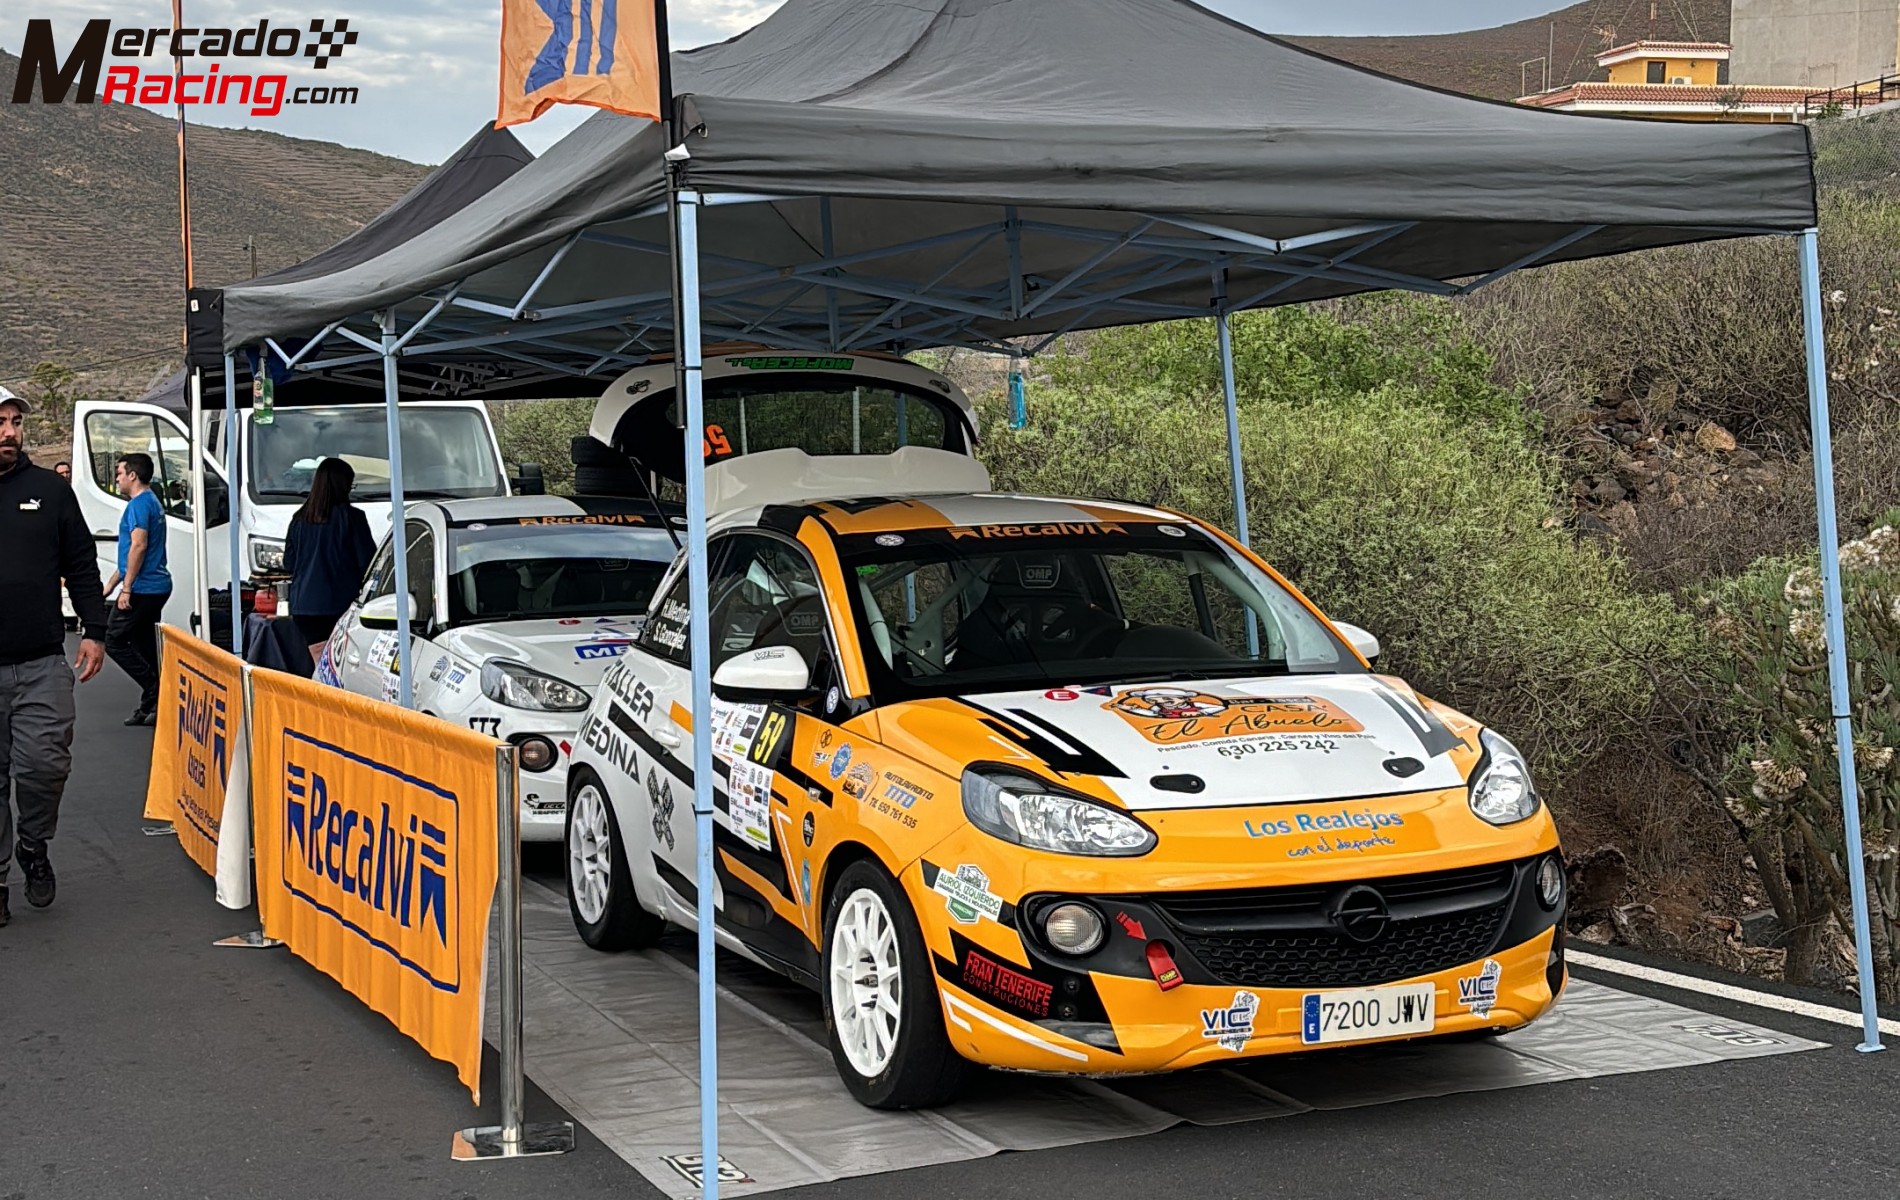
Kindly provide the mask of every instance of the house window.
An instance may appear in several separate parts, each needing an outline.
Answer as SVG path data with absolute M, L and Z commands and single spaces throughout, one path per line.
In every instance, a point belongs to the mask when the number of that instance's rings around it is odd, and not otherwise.
M 1647 62 L 1647 71 L 1646 82 L 1652 84 L 1660 84 L 1666 82 L 1666 61 L 1651 60 Z

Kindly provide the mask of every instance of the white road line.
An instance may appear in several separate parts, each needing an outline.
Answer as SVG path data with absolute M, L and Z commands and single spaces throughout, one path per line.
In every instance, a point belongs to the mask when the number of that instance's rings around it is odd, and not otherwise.
M 1863 1023 L 1859 1013 L 1798 999 L 1790 998 L 1578 951 L 1566 949 L 1566 958 L 1571 963 L 1585 968 L 1607 972 L 1821 1021 L 1859 1029 Z M 1900 1037 L 1900 1021 L 1882 1018 L 1877 1023 L 1884 1034 Z

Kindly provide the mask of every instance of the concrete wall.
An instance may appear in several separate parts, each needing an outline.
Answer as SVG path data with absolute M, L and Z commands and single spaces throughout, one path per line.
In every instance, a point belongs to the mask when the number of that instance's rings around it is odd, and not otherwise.
M 1729 83 L 1813 87 L 1817 90 L 1851 84 L 1896 73 L 1896 51 L 1900 44 L 1900 0 L 1733 0 L 1731 18 L 1732 53 L 1728 75 Z

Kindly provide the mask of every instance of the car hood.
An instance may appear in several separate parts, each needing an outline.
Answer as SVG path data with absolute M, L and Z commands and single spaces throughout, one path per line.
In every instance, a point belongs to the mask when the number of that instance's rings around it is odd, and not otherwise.
M 1455 732 L 1401 680 L 1371 675 L 1301 675 L 1185 682 L 1124 684 L 982 694 L 965 698 L 993 737 L 1013 744 L 1061 773 L 1096 776 L 1132 810 L 1206 808 L 1371 797 L 1461 787 L 1475 756 L 1475 726 Z
M 643 617 L 579 618 L 520 620 L 458 626 L 437 640 L 446 650 L 478 666 L 490 658 L 507 659 L 524 664 L 534 670 L 591 690 L 599 683 L 607 667 L 624 655 L 643 622 Z

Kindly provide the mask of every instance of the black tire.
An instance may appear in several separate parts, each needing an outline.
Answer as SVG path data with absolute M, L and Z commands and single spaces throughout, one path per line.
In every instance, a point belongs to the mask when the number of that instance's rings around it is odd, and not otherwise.
M 646 492 L 639 472 L 628 467 L 576 466 L 574 480 L 574 492 L 579 495 L 644 497 Z
M 630 465 L 626 456 L 617 450 L 589 435 L 572 438 L 570 442 L 570 460 L 576 467 L 595 467 L 628 469 Z
M 828 1039 L 838 1073 L 856 1100 L 868 1107 L 883 1110 L 926 1108 L 946 1103 L 956 1095 L 971 1066 L 952 1048 L 945 1031 L 941 1003 L 928 951 L 912 911 L 899 884 L 874 861 L 859 860 L 844 868 L 827 901 L 821 986 Z M 866 1077 L 852 1062 L 841 1041 L 833 995 L 833 959 L 839 918 L 849 900 L 860 892 L 870 892 L 881 902 L 895 929 L 900 987 L 897 1035 L 888 1062 L 877 1074 Z
M 639 902 L 630 875 L 624 842 L 603 784 L 589 772 L 579 772 L 570 785 L 568 812 L 564 827 L 563 864 L 571 917 L 583 942 L 597 951 L 614 952 L 651 947 L 659 940 L 665 920 L 645 910 Z M 575 881 L 575 814 L 583 791 L 594 790 L 602 807 L 610 865 L 606 902 L 597 920 L 589 921 L 582 912 Z

